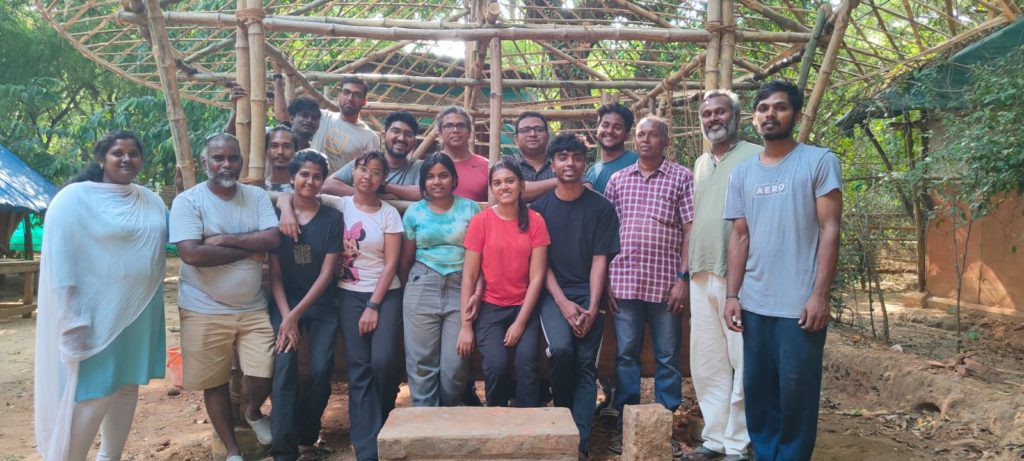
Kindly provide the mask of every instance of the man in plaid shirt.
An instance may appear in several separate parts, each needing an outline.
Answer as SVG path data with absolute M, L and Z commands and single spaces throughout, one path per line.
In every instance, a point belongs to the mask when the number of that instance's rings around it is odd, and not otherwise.
M 691 170 L 666 159 L 664 153 L 670 142 L 667 122 L 655 116 L 647 116 L 636 125 L 635 144 L 639 157 L 636 163 L 617 172 L 611 177 L 604 194 L 614 206 L 620 218 L 621 251 L 609 267 L 617 345 L 616 358 L 617 389 L 614 403 L 620 414 L 625 404 L 640 404 L 641 378 L 640 356 L 646 326 L 650 326 L 656 362 L 655 397 L 657 402 L 674 413 L 681 402 L 681 373 L 680 369 L 681 315 L 689 302 L 688 244 L 691 222 L 694 216 L 693 177 Z M 674 457 L 682 456 L 682 445 L 673 439 Z M 621 435 L 613 440 L 611 449 L 621 448 Z

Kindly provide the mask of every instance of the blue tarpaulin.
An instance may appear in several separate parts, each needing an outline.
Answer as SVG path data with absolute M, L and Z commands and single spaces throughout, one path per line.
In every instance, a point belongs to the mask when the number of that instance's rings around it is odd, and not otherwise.
M 30 168 L 18 157 L 4 146 L 0 145 L 0 211 L 17 212 L 29 212 L 40 213 L 46 210 L 49 203 L 58 190 L 55 186 L 38 173 Z

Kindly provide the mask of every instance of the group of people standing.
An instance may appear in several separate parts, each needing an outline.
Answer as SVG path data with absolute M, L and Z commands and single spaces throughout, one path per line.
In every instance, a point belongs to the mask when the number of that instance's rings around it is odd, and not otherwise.
M 414 406 L 472 405 L 477 396 L 467 368 L 474 349 L 481 354 L 487 406 L 544 406 L 548 390 L 554 405 L 569 408 L 580 433 L 579 459 L 588 459 L 597 396 L 596 367 L 605 321 L 615 323 L 616 381 L 605 386 L 606 398 L 617 412 L 641 401 L 641 356 L 646 329 L 650 330 L 656 366 L 654 400 L 674 412 L 682 402 L 681 352 L 683 315 L 690 313 L 690 361 L 695 389 L 705 421 L 702 446 L 688 454 L 673 440 L 673 456 L 691 460 L 809 460 L 814 445 L 829 291 L 836 263 L 841 192 L 839 162 L 828 150 L 797 143 L 791 136 L 802 106 L 803 93 L 784 81 L 764 84 L 754 99 L 753 124 L 764 140 L 764 147 L 739 140 L 740 101 L 731 91 L 708 91 L 700 108 L 701 129 L 710 146 L 691 170 L 665 157 L 671 141 L 667 122 L 653 115 L 636 121 L 630 109 L 613 102 L 597 109 L 597 160 L 588 166 L 588 146 L 575 133 L 550 136 L 548 122 L 540 112 L 525 112 L 516 120 L 514 140 L 521 153 L 492 163 L 472 152 L 473 118 L 461 107 L 445 107 L 436 118 L 442 148 L 420 160 L 411 158 L 420 126 L 413 115 L 399 110 L 383 120 L 383 153 L 358 114 L 366 101 L 367 84 L 346 78 L 337 96 L 341 112 L 321 111 L 314 100 L 300 96 L 287 105 L 290 126 L 267 130 L 269 173 L 262 188 L 239 182 L 243 159 L 237 139 L 225 132 L 206 138 L 201 158 L 208 180 L 178 195 L 168 213 L 153 192 L 132 183 L 141 167 L 143 145 L 131 132 L 113 131 L 96 143 L 94 166 L 56 196 L 47 217 L 42 254 L 36 384 L 36 427 L 39 450 L 46 459 L 83 460 L 98 430 L 101 434 L 99 459 L 118 459 L 128 434 L 140 385 L 163 375 L 164 340 L 162 290 L 165 241 L 176 245 L 182 260 L 179 290 L 184 387 L 203 390 L 206 409 L 231 461 L 242 460 L 231 422 L 228 382 L 235 355 L 245 378 L 245 419 L 278 460 L 319 460 L 317 443 L 328 398 L 338 332 L 344 342 L 351 440 L 358 460 L 377 459 L 376 438 L 394 404 L 404 374 Z M 549 359 L 549 378 L 538 376 L 541 353 Z M 298 368 L 300 347 L 310 357 L 301 380 Z M 414 200 L 402 213 L 386 199 Z M 269 418 L 260 411 L 268 395 L 273 403 Z M 636 151 L 624 148 L 633 133 Z M 621 451 L 620 434 L 609 445 Z

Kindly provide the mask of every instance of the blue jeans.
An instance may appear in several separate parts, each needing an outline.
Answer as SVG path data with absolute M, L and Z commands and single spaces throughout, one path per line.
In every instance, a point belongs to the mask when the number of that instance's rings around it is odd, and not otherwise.
M 748 431 L 757 461 L 793 461 L 810 460 L 815 445 L 821 383 L 823 351 L 827 328 L 811 333 L 801 330 L 797 319 L 766 316 L 743 310 L 744 372 L 745 411 Z
M 615 406 L 620 415 L 619 420 L 620 428 L 622 411 L 626 404 L 639 404 L 641 395 L 641 368 L 640 355 L 643 349 L 645 327 L 650 326 L 656 363 L 655 378 L 655 401 L 673 412 L 680 406 L 682 379 L 680 368 L 680 355 L 682 334 L 681 315 L 668 312 L 666 303 L 655 303 L 632 299 L 616 299 L 620 310 L 614 317 L 614 321 L 617 347 L 616 354 L 616 379 Z

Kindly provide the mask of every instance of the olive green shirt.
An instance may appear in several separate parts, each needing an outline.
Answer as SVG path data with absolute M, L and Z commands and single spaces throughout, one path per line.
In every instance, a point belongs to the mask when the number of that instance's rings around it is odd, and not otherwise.
M 739 141 L 720 162 L 716 162 L 715 157 L 707 151 L 696 160 L 694 168 L 695 192 L 694 190 L 695 215 L 692 225 L 689 254 L 689 271 L 693 274 L 701 272 L 710 272 L 725 278 L 728 240 L 733 222 L 723 219 L 723 215 L 730 175 L 736 166 L 756 156 L 763 150 L 762 146 L 743 141 Z

